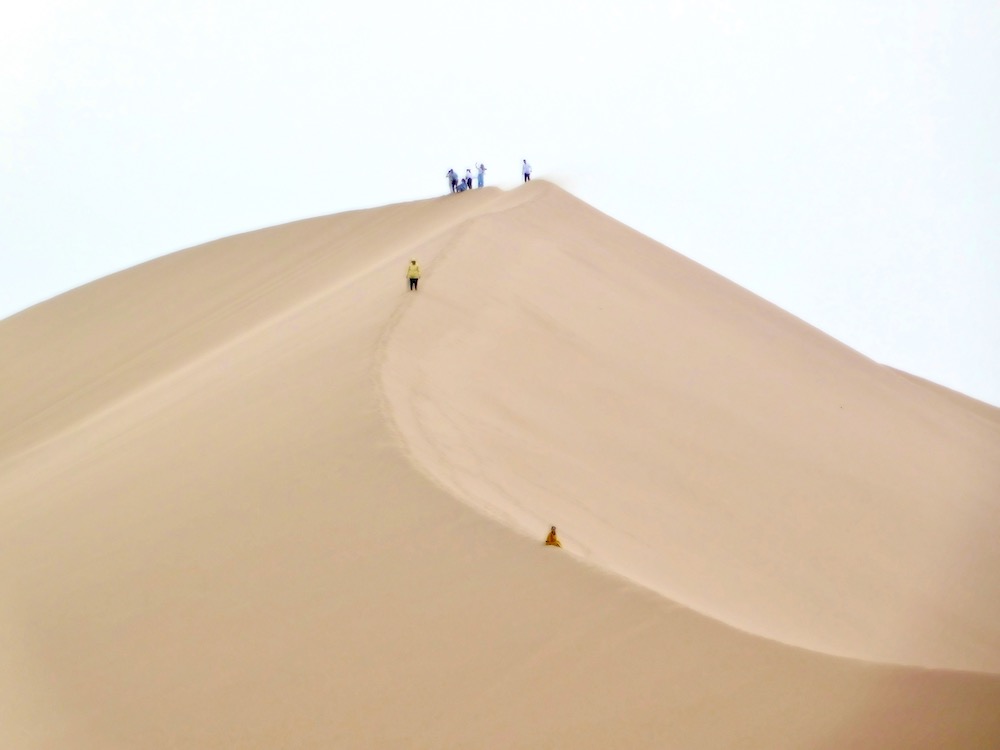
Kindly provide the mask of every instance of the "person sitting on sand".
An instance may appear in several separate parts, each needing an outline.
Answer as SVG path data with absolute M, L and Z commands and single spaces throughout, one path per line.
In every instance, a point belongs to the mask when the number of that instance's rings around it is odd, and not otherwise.
M 421 275 L 420 268 L 416 260 L 417 259 L 411 259 L 410 264 L 407 268 L 406 275 L 409 281 L 409 290 L 417 290 L 418 285 L 418 281 Z
M 550 531 L 545 541 L 545 545 L 549 546 L 562 547 L 561 543 L 558 538 L 555 526 L 551 526 Z

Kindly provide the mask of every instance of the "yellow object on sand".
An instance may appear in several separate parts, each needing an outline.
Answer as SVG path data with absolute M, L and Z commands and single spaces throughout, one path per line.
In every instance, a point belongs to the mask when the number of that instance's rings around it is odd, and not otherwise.
M 557 536 L 555 527 L 552 527 L 545 541 L 545 545 L 550 546 L 561 547 L 562 546 Z

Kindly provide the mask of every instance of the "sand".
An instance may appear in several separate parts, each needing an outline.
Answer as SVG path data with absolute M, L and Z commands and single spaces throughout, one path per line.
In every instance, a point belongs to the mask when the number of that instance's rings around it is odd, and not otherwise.
M 997 748 L 1000 744 L 1000 520 L 1000 411 L 868 360 L 809 326 L 541 180 L 507 192 L 493 189 L 325 217 L 220 240 L 123 271 L 0 322 L 0 748 Z M 425 269 L 418 293 L 407 292 L 403 269 L 413 256 Z M 540 544 L 552 523 L 559 527 L 562 550 Z

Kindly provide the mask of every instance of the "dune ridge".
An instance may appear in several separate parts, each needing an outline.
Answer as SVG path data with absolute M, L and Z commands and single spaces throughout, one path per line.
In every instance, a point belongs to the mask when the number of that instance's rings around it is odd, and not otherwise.
M 725 600 L 683 591 L 731 574 L 716 546 L 691 548 L 670 534 L 655 538 L 675 556 L 666 560 L 642 530 L 680 524 L 691 511 L 680 492 L 663 501 L 605 506 L 601 481 L 622 481 L 642 490 L 633 468 L 661 477 L 664 452 L 622 442 L 613 424 L 636 434 L 650 424 L 627 405 L 635 398 L 655 418 L 659 408 L 644 396 L 667 382 L 693 395 L 719 393 L 718 352 L 699 353 L 696 342 L 746 309 L 746 294 L 539 180 L 509 193 L 492 190 L 315 219 L 209 243 L 99 281 L 0 323 L 0 746 L 31 748 L 238 747 L 769 748 L 992 748 L 1000 734 L 1000 676 L 984 673 L 994 643 L 987 627 L 971 649 L 954 646 L 989 611 L 990 576 L 980 579 L 980 609 L 961 596 L 943 603 L 952 618 L 908 646 L 916 656 L 973 663 L 975 670 L 886 665 L 881 641 L 870 660 L 832 656 L 792 645 L 804 624 L 777 622 L 770 590 L 734 602 L 758 614 L 765 639 L 733 612 L 704 615 Z M 753 382 L 737 393 L 670 405 L 673 433 L 646 432 L 644 438 L 689 459 L 720 434 L 692 428 L 709 406 L 742 423 L 754 417 Z M 802 354 L 835 362 L 846 354 L 765 305 L 755 311 L 757 324 L 802 335 L 788 344 L 744 339 L 745 357 L 788 363 L 786 389 L 796 385 Z M 918 419 L 990 457 L 980 418 L 966 422 L 900 375 L 879 381 L 879 393 L 922 406 Z M 860 410 L 869 366 L 854 364 L 829 376 Z M 623 324 L 611 303 L 662 328 L 669 348 Z M 543 548 L 534 524 L 556 517 L 568 546 L 559 552 Z M 714 506 L 719 535 L 728 540 L 757 528 Z M 417 294 L 406 293 L 402 268 L 416 253 L 427 271 Z M 773 575 L 761 557 L 744 560 L 743 579 Z M 668 369 L 661 354 L 683 345 L 685 360 Z M 623 354 L 650 351 L 644 372 Z M 656 312 L 662 304 L 678 323 L 671 329 Z M 776 432 L 801 426 L 785 412 Z M 807 555 L 800 576 L 819 574 Z M 694 487 L 707 476 L 693 471 L 684 480 Z M 604 416 L 579 405 L 599 400 Z M 853 595 L 856 616 L 868 599 Z M 979 508 L 977 494 L 960 509 Z

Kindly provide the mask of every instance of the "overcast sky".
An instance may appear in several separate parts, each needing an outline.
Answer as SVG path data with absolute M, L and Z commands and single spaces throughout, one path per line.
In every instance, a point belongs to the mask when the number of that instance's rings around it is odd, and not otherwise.
M 0 66 L 0 318 L 118 269 L 211 239 L 310 216 L 433 196 L 445 190 L 444 172 L 486 163 L 488 185 L 517 186 L 521 161 L 589 203 L 751 290 L 879 361 L 1000 405 L 1000 4 L 994 0 L 658 1 L 505 0 L 501 2 L 265 2 L 258 0 L 35 0 L 3 0 Z

